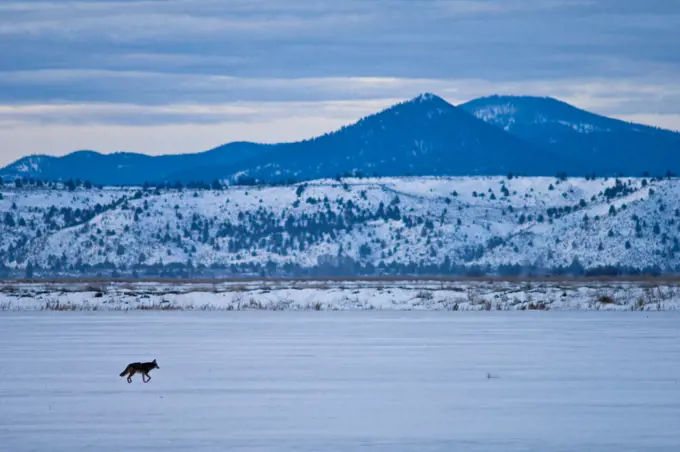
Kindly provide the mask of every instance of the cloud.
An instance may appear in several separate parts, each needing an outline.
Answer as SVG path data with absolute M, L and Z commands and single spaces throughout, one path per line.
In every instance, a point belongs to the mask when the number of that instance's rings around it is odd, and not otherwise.
M 79 125 L 72 124 L 56 125 L 46 125 L 30 124 L 17 128 L 0 128 L 0 140 L 3 144 L 3 150 L 0 154 L 0 165 L 5 165 L 23 156 L 35 154 L 62 155 L 80 149 L 91 149 L 106 153 L 123 151 L 153 154 L 170 154 L 196 152 L 209 149 L 226 142 L 241 140 L 264 142 L 294 141 L 302 138 L 315 136 L 345 124 L 346 119 L 329 117 L 307 116 L 269 119 L 255 122 L 238 121 L 223 123 L 195 124 L 191 123 L 152 125 L 145 126 L 112 124 L 100 125 L 95 124 Z
M 256 120 L 277 115 L 287 115 L 286 111 L 316 111 L 320 114 L 327 114 L 329 105 L 335 107 L 357 105 L 375 107 L 414 97 L 423 92 L 435 92 L 455 105 L 477 97 L 495 94 L 517 94 L 555 97 L 585 109 L 608 115 L 627 114 L 671 114 L 676 112 L 680 99 L 680 87 L 674 82 L 660 83 L 650 80 L 613 80 L 602 78 L 553 79 L 499 82 L 476 79 L 441 79 L 382 77 L 268 78 L 250 78 L 192 74 L 172 74 L 94 70 L 51 70 L 0 73 L 0 84 L 17 89 L 0 92 L 0 122 L 9 120 L 45 123 L 107 123 L 126 124 L 223 122 L 235 117 L 240 120 Z M 51 89 L 61 97 L 50 97 Z M 94 95 L 100 100 L 94 102 L 90 100 Z M 175 93 L 169 100 L 167 92 Z
M 677 0 L 648 0 L 641 2 L 610 0 L 395 0 L 384 1 L 280 0 L 5 0 L 0 3 L 0 134 L 13 154 L 29 152 L 61 153 L 81 147 L 101 149 L 198 149 L 234 139 L 278 140 L 300 138 L 324 132 L 421 92 L 434 92 L 454 103 L 493 93 L 551 96 L 603 114 L 671 127 L 680 115 L 680 94 L 676 80 L 680 69 L 680 9 Z
M 129 56 L 136 54 L 156 55 L 156 72 L 181 72 L 263 77 L 389 76 L 408 78 L 477 78 L 503 80 L 620 75 L 641 76 L 649 73 L 646 62 L 670 61 L 667 66 L 653 69 L 666 77 L 677 74 L 679 61 L 673 43 L 680 40 L 680 20 L 673 1 L 647 1 L 644 8 L 612 0 L 464 0 L 316 1 L 177 0 L 164 2 L 144 1 L 3 2 L 0 26 L 5 60 L 0 63 L 0 70 L 67 68 L 134 71 L 150 65 Z M 173 62 L 174 55 L 185 63 Z M 189 62 L 187 55 L 197 57 Z
M 335 123 L 339 120 L 349 123 L 398 102 L 403 99 L 379 99 L 371 100 L 296 102 L 243 102 L 228 104 L 183 104 L 161 105 L 111 104 L 59 104 L 12 106 L 0 106 L 0 128 L 8 129 L 25 125 L 62 125 L 86 127 L 111 125 L 144 127 L 149 126 L 218 124 L 235 123 L 241 124 L 285 120 L 290 118 L 311 120 L 315 118 L 322 118 L 329 123 Z M 275 140 L 274 135 L 261 133 L 260 138 L 270 141 Z
M 619 115 L 618 118 L 625 121 L 648 125 L 675 131 L 680 133 L 680 114 L 631 114 L 627 115 Z
M 289 101 L 320 100 L 345 100 L 381 97 L 401 97 L 409 92 L 434 91 L 445 89 L 452 84 L 446 80 L 428 79 L 412 79 L 389 77 L 344 77 L 276 78 L 236 77 L 220 75 L 98 70 L 60 70 L 51 70 L 0 72 L 0 83 L 9 89 L 0 91 L 0 103 L 34 103 L 50 101 L 61 102 L 87 102 L 95 99 L 100 102 L 148 104 L 164 104 L 183 102 L 218 103 L 238 101 Z

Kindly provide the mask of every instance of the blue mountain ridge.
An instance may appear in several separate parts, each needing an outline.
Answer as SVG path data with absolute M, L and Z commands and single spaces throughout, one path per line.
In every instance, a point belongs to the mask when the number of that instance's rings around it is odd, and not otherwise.
M 196 169 L 179 172 L 169 176 L 170 180 L 191 181 L 200 177 L 212 179 L 234 174 L 243 174 L 262 181 L 319 179 L 348 173 L 387 176 L 422 175 L 481 175 L 506 174 L 510 172 L 532 175 L 549 174 L 553 175 L 566 163 L 558 156 L 527 143 L 479 120 L 432 94 L 424 94 L 414 99 L 398 104 L 331 133 L 301 142 L 277 145 L 272 152 L 229 166 Z
M 428 93 L 398 104 L 330 133 L 311 139 L 292 143 L 268 144 L 232 142 L 201 153 L 153 156 L 129 153 L 101 154 L 90 151 L 78 151 L 62 157 L 36 156 L 25 157 L 0 170 L 0 177 L 13 178 L 18 177 L 51 180 L 80 179 L 103 185 L 137 185 L 146 182 L 209 181 L 245 175 L 267 182 L 286 180 L 307 180 L 359 172 L 366 175 L 394 176 L 417 175 L 504 175 L 510 173 L 532 176 L 553 176 L 560 171 L 572 175 L 641 175 L 645 171 L 660 175 L 668 172 L 680 173 L 680 133 L 621 121 L 590 113 L 554 99 L 524 96 L 494 96 L 477 99 L 456 107 L 436 95 Z
M 242 142 L 235 142 L 223 145 L 206 152 L 190 154 L 151 156 L 143 154 L 125 153 L 102 154 L 91 151 L 77 151 L 62 157 L 46 156 L 42 155 L 25 157 L 0 170 L 0 177 L 13 178 L 30 178 L 53 181 L 74 179 L 87 180 L 93 183 L 104 185 L 138 185 L 146 182 L 161 180 L 171 173 L 194 167 L 231 165 L 257 155 L 266 153 L 271 145 Z

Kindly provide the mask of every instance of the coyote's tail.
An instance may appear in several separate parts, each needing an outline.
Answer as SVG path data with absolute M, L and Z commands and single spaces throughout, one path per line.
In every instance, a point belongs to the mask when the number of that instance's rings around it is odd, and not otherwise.
M 128 372 L 128 368 L 127 368 L 118 376 L 122 377 L 125 376 Z

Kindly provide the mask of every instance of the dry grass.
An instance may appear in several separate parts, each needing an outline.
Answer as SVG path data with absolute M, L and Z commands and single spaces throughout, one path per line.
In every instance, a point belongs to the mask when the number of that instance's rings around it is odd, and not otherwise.
M 610 296 L 608 295 L 602 295 L 598 297 L 598 302 L 602 304 L 616 304 L 615 300 Z
M 133 308 L 137 310 L 148 311 L 181 311 L 185 309 L 180 306 L 173 305 L 168 303 L 159 303 L 161 304 L 141 305 Z
M 43 305 L 42 310 L 49 311 L 75 311 L 84 310 L 83 306 L 74 304 L 62 304 L 58 302 L 48 301 Z
M 643 275 L 617 276 L 539 276 L 534 277 L 520 276 L 482 276 L 478 277 L 462 276 L 398 276 L 334 277 L 279 278 L 243 277 L 183 279 L 169 278 L 145 278 L 141 279 L 125 278 L 101 278 L 65 277 L 27 280 L 29 279 L 15 278 L 5 280 L 8 284 L 16 283 L 67 284 L 80 283 L 96 285 L 115 283 L 132 283 L 199 284 L 278 282 L 290 283 L 295 282 L 315 282 L 322 283 L 335 282 L 397 282 L 401 281 L 410 283 L 417 282 L 484 282 L 491 283 L 498 282 L 521 283 L 565 283 L 574 284 L 631 282 L 654 285 L 663 284 L 680 284 L 680 274 L 666 274 L 658 276 Z
M 416 296 L 415 298 L 422 300 L 427 301 L 434 299 L 434 294 L 430 291 L 420 291 Z
M 303 309 L 316 310 L 334 309 L 334 301 L 327 305 L 304 301 L 306 294 L 300 299 L 294 294 L 289 296 L 291 289 L 330 291 L 334 294 L 344 289 L 345 300 L 338 300 L 339 305 L 352 308 L 370 309 L 372 298 L 382 292 L 381 300 L 395 299 L 394 304 L 408 304 L 429 309 L 492 310 L 518 309 L 533 310 L 568 309 L 572 303 L 591 309 L 605 309 L 623 306 L 631 310 L 664 309 L 677 309 L 680 293 L 676 285 L 649 285 L 642 283 L 602 283 L 592 282 L 581 284 L 557 283 L 553 285 L 526 281 L 513 284 L 508 282 L 501 284 L 471 282 L 467 285 L 430 282 L 424 279 L 412 284 L 405 283 L 403 278 L 398 278 L 398 282 L 332 282 L 324 277 L 323 281 L 307 282 L 296 280 L 286 285 L 281 279 L 276 284 L 264 279 L 246 283 L 204 284 L 188 280 L 166 285 L 146 282 L 107 284 L 81 283 L 49 285 L 41 281 L 28 284 L 0 284 L 0 293 L 7 294 L 0 310 L 20 309 L 25 303 L 25 308 L 60 311 L 126 310 L 192 310 L 196 309 L 275 310 Z M 194 292 L 212 294 L 208 296 L 185 295 Z M 266 298 L 260 294 L 271 292 Z M 80 295 L 71 297 L 71 293 Z

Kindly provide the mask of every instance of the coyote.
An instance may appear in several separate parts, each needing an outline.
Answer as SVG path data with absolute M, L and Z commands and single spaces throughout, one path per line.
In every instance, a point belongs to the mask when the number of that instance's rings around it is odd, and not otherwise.
M 140 362 L 130 363 L 120 375 L 120 377 L 124 377 L 127 373 L 127 379 L 128 383 L 132 383 L 132 376 L 136 373 L 141 373 L 143 382 L 146 383 L 151 379 L 149 372 L 154 369 L 159 368 L 155 359 L 151 362 Z

